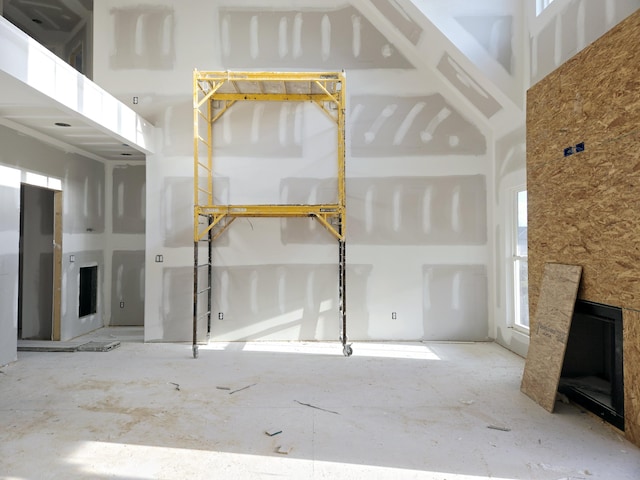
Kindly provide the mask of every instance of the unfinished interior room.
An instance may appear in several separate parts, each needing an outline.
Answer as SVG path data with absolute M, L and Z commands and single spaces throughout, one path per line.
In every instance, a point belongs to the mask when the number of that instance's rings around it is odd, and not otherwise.
M 640 0 L 0 0 L 0 479 L 375 479 L 498 480 L 640 479 Z

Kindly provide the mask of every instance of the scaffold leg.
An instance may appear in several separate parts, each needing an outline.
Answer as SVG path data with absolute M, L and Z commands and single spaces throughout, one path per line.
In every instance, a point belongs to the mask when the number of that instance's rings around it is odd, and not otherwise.
M 208 294 L 207 321 L 207 343 L 209 342 L 211 334 L 211 323 L 212 301 L 212 293 L 213 287 L 212 283 L 213 265 L 213 257 L 212 253 L 213 247 L 213 237 L 212 230 L 213 229 L 209 228 L 208 239 L 208 253 L 207 266 L 208 264 L 207 273 Z M 209 214 L 208 219 L 209 226 L 210 228 L 213 221 L 213 217 Z
M 348 342 L 347 331 L 346 304 L 346 242 L 340 239 L 339 244 L 339 311 L 341 322 L 341 340 L 343 348 L 343 354 L 348 357 L 352 355 L 353 351 L 351 345 L 346 342 Z
M 198 301 L 198 242 L 194 240 L 194 257 L 193 300 L 193 342 L 192 347 L 193 353 L 193 357 L 196 358 L 198 357 L 197 335 L 197 329 L 198 311 L 197 312 Z

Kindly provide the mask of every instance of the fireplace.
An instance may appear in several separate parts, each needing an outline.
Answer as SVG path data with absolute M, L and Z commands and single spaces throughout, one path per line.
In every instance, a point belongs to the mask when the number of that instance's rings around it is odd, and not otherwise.
M 619 429 L 624 431 L 624 402 L 622 333 L 622 312 L 620 308 L 577 299 L 572 321 L 558 390 L 574 402 L 591 411 Z

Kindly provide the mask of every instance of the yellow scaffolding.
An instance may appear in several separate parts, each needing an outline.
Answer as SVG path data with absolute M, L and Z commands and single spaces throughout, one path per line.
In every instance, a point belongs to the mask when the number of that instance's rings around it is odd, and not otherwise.
M 212 244 L 238 217 L 314 217 L 337 239 L 339 248 L 339 312 L 341 323 L 341 340 L 345 357 L 352 354 L 351 345 L 347 343 L 346 326 L 346 245 L 345 238 L 346 216 L 345 171 L 345 123 L 346 81 L 344 72 L 207 72 L 195 70 L 193 78 L 194 135 L 194 255 L 193 354 L 195 359 L 198 355 L 198 320 L 207 316 L 207 339 L 211 331 L 212 261 Z M 213 177 L 214 173 L 213 154 L 213 124 L 238 101 L 313 102 L 337 125 L 337 198 L 335 203 L 327 204 L 231 205 L 214 205 Z M 201 265 L 199 257 L 199 245 L 206 241 L 208 248 L 207 262 Z M 201 288 L 198 272 L 203 268 L 207 269 L 207 285 Z M 202 295 L 207 295 L 207 311 L 200 313 L 199 302 Z

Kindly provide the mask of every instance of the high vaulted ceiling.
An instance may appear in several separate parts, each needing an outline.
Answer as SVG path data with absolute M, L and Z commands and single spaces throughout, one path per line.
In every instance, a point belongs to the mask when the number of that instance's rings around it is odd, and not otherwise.
M 43 45 L 54 50 L 57 46 L 67 44 L 80 29 L 91 20 L 93 8 L 93 0 L 4 0 L 3 15 L 12 23 Z

